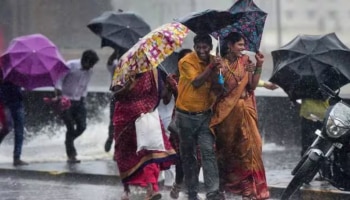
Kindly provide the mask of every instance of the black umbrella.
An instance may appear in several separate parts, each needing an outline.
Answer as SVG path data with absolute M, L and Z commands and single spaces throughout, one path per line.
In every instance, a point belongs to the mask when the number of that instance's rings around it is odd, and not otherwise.
M 240 15 L 234 15 L 232 14 L 228 11 L 221 11 L 210 9 L 204 11 L 192 13 L 189 15 L 185 17 L 175 20 L 185 25 L 186 26 L 195 33 L 197 34 L 201 33 L 202 34 L 209 34 L 213 32 L 221 29 L 233 23 Z
M 350 50 L 338 38 L 334 33 L 323 35 L 300 35 L 284 46 L 279 49 L 272 52 L 274 69 L 270 81 L 280 86 L 288 95 L 291 100 L 306 98 L 322 99 L 327 98 L 320 89 L 323 83 L 334 90 L 338 89 L 346 84 L 350 82 Z
M 179 53 L 178 52 L 174 52 L 169 56 L 160 64 L 159 68 L 163 71 L 168 75 L 169 74 L 176 74 L 178 70 L 178 57 Z
M 141 38 L 151 31 L 150 26 L 139 16 L 133 13 L 123 12 L 106 11 L 100 16 L 91 20 L 87 27 L 94 33 L 102 38 L 101 47 L 107 46 L 121 48 L 125 50 L 130 48 Z

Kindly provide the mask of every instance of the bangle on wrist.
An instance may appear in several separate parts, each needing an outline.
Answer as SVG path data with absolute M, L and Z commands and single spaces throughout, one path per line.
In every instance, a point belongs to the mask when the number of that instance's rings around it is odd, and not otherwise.
M 259 80 L 258 85 L 258 87 L 264 87 L 265 81 L 261 80 Z
M 254 71 L 254 75 L 257 74 L 259 74 L 259 76 L 262 72 L 262 67 L 256 67 L 256 69 Z

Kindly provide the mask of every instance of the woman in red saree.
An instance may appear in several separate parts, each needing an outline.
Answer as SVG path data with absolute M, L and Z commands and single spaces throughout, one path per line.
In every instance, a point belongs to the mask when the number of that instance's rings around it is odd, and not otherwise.
M 146 188 L 146 200 L 155 200 L 161 198 L 158 185 L 158 177 L 161 170 L 168 169 L 175 160 L 176 152 L 172 149 L 163 127 L 162 126 L 163 138 L 166 151 L 156 151 L 142 150 L 136 153 L 137 148 L 135 124 L 135 120 L 143 113 L 149 112 L 156 108 L 159 101 L 158 89 L 157 84 L 158 80 L 156 70 L 134 75 L 129 76 L 129 81 L 123 86 L 113 88 L 118 96 L 118 101 L 116 102 L 113 120 L 114 128 L 115 150 L 114 158 L 117 162 L 121 179 L 124 185 L 124 194 L 122 198 L 124 200 L 129 199 L 129 185 L 140 186 Z
M 262 159 L 262 141 L 258 130 L 256 104 L 253 90 L 255 89 L 259 81 L 264 58 L 261 53 L 257 53 L 255 57 L 257 62 L 256 65 L 251 62 L 248 56 L 241 53 L 244 49 L 244 40 L 242 36 L 237 33 L 232 33 L 224 39 L 224 45 L 222 48 L 223 57 L 221 61 L 221 69 L 225 82 L 224 87 L 218 84 L 217 78 L 212 80 L 215 86 L 215 90 L 218 96 L 216 102 L 213 107 L 214 113 L 210 124 L 210 128 L 216 136 L 217 157 L 220 175 L 220 181 L 221 189 L 228 193 L 242 195 L 242 199 L 247 200 L 254 199 L 265 199 L 269 198 L 269 193 L 266 180 L 264 167 Z

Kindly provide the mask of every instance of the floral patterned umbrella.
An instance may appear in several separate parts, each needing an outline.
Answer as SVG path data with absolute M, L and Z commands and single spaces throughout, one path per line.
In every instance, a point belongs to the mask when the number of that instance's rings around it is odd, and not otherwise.
M 130 71 L 134 71 L 137 73 L 142 73 L 153 69 L 156 67 L 178 48 L 181 46 L 183 42 L 189 31 L 187 27 L 178 22 L 173 22 L 161 26 L 156 29 L 152 31 L 142 38 L 130 49 L 121 57 L 116 67 L 114 74 L 112 83 L 112 87 L 118 85 L 124 85 L 127 80 L 127 75 Z
M 232 24 L 216 32 L 213 32 L 212 35 L 213 37 L 218 38 L 218 37 L 222 38 L 226 37 L 229 33 L 233 32 L 237 32 L 241 33 L 244 37 L 246 41 L 246 50 L 257 52 L 259 49 L 261 40 L 266 18 L 268 14 L 263 11 L 251 0 L 239 0 L 228 10 L 235 15 L 239 15 L 239 19 Z

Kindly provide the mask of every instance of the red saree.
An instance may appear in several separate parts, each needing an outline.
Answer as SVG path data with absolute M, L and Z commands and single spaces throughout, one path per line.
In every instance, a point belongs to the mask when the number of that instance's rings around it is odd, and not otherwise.
M 216 144 L 221 188 L 228 192 L 240 195 L 254 199 L 268 199 L 269 195 L 262 158 L 262 141 L 258 130 L 257 121 L 257 114 L 255 102 L 255 95 L 251 92 L 246 92 L 248 84 L 248 73 L 244 71 L 243 58 L 239 58 L 230 70 L 223 70 L 223 74 L 225 78 L 226 87 L 229 91 L 224 95 L 218 97 L 214 107 L 214 114 L 210 124 L 210 128 L 216 136 Z M 247 93 L 243 98 L 242 95 L 243 92 Z
M 163 138 L 166 152 L 142 150 L 136 154 L 137 145 L 136 141 L 135 120 L 143 113 L 149 112 L 155 108 L 158 102 L 158 93 L 154 76 L 152 71 L 150 71 L 139 75 L 134 87 L 129 92 L 122 96 L 118 96 L 118 101 L 116 102 L 113 121 L 115 129 L 114 135 L 115 143 L 115 153 L 114 157 L 117 162 L 121 178 L 124 184 L 137 185 L 145 187 L 149 184 L 152 184 L 154 191 L 158 191 L 158 177 L 160 170 L 168 169 L 175 160 L 176 152 L 172 149 L 163 127 Z

